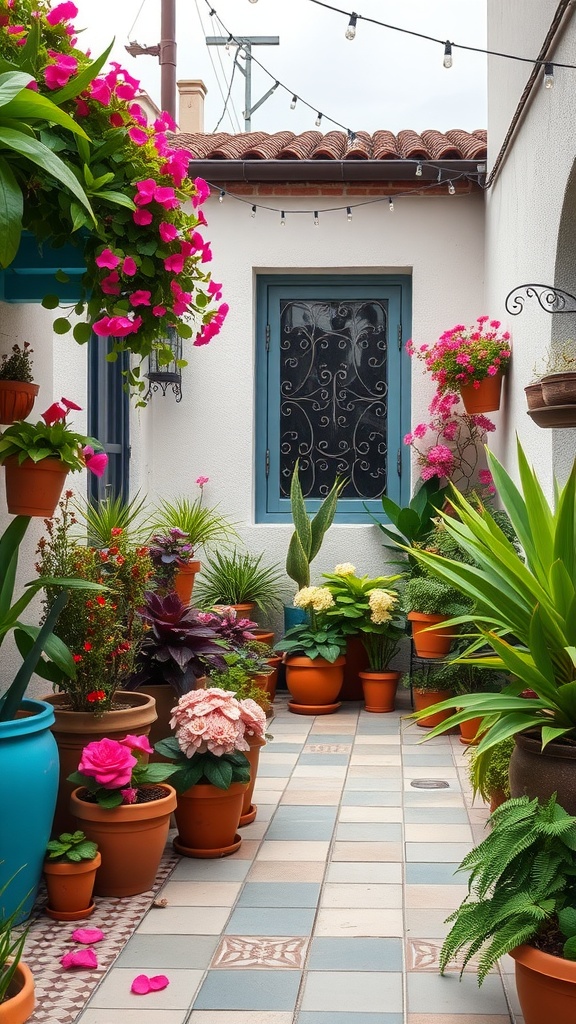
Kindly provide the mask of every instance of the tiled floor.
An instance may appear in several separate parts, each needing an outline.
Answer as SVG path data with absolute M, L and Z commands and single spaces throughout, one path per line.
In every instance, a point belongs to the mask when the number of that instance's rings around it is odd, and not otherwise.
M 262 753 L 254 801 L 259 806 L 256 822 L 242 830 L 243 844 L 235 855 L 218 861 L 181 859 L 156 897 L 168 900 L 166 908 L 150 907 L 76 1020 L 81 1024 L 382 1024 L 519 1024 L 509 958 L 479 989 L 472 964 L 460 982 L 457 970 L 438 976 L 438 955 L 446 929 L 444 920 L 466 893 L 465 879 L 453 874 L 459 860 L 483 834 L 487 815 L 483 806 L 471 808 L 464 749 L 455 737 L 442 737 L 419 746 L 423 732 L 403 720 L 400 712 L 378 716 L 361 711 L 358 704 L 345 704 L 335 715 L 313 718 L 289 714 L 282 694 L 275 704 L 274 736 Z M 171 981 L 167 989 L 144 996 L 130 994 L 130 984 L 137 973 L 166 974 Z M 63 995 L 89 982 L 87 971 L 63 975 L 57 961 L 51 965 L 52 985 L 61 985 Z M 33 1022 L 70 1022 L 71 1001 L 66 1015 L 38 1006 Z M 420 788 L 418 782 L 437 779 L 442 788 Z

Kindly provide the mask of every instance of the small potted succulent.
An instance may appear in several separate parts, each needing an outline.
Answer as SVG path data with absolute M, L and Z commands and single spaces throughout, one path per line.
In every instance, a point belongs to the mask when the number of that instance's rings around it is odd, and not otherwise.
M 237 830 L 242 812 L 246 789 L 250 781 L 250 764 L 246 755 L 252 741 L 263 743 L 267 717 L 261 707 L 250 698 L 239 700 L 231 693 L 219 688 L 190 691 L 182 696 L 174 710 L 171 726 L 175 734 L 157 744 L 157 752 L 175 762 L 176 773 L 172 777 L 178 796 L 176 818 L 179 834 L 173 843 L 177 852 L 185 856 L 207 858 L 226 856 L 235 852 L 242 842 Z
M 153 885 L 168 835 L 170 816 L 176 806 L 176 791 L 164 781 L 175 772 L 174 766 L 160 763 L 146 764 L 145 759 L 153 752 L 146 736 L 128 735 L 121 740 L 105 738 L 87 744 L 83 749 L 77 771 L 67 777 L 76 786 L 69 801 L 72 814 L 90 840 L 96 843 L 102 855 L 102 862 L 97 871 L 94 891 L 96 895 L 122 897 L 146 892 Z
M 64 833 L 49 842 L 46 849 L 47 855 L 44 865 L 44 874 L 48 895 L 48 902 L 44 912 L 54 920 L 69 921 L 84 919 L 92 914 L 95 905 L 92 897 L 97 869 L 101 866 L 101 858 L 96 843 L 88 839 L 83 831 L 78 830 L 72 833 Z
M 42 419 L 35 423 L 20 419 L 10 424 L 0 437 L 0 464 L 4 464 L 6 471 L 6 492 L 8 511 L 14 515 L 25 515 L 50 518 L 54 513 L 68 473 L 88 469 L 100 478 L 104 474 L 109 457 L 102 451 L 96 452 L 101 446 L 97 440 L 72 430 L 66 419 L 71 410 L 81 410 L 79 405 L 63 397 L 60 402 L 54 402 L 42 415 Z
M 17 420 L 26 419 L 30 414 L 39 391 L 39 386 L 33 382 L 32 359 L 33 350 L 28 342 L 24 342 L 22 349 L 17 343 L 13 345 L 11 355 L 2 354 L 0 365 L 0 424 L 11 424 Z

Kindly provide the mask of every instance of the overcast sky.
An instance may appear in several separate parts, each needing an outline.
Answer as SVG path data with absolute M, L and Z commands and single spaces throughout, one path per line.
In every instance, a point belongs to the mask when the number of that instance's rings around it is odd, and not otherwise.
M 277 35 L 281 45 L 254 47 L 254 54 L 290 92 L 280 89 L 253 115 L 252 130 L 313 130 L 316 113 L 299 102 L 294 111 L 289 109 L 293 91 L 323 113 L 322 131 L 331 130 L 329 116 L 354 130 L 399 129 L 472 129 L 486 127 L 486 57 L 456 49 L 451 70 L 442 68 L 442 46 L 359 21 L 354 42 L 344 39 L 348 19 L 305 0 L 214 0 L 213 4 L 222 23 L 235 35 Z M 160 39 L 160 0 L 76 0 L 79 11 L 76 26 L 86 28 L 80 37 L 82 48 L 90 47 L 95 56 L 116 36 L 113 57 L 126 67 L 158 104 L 161 96 L 158 60 L 149 56 L 131 57 L 123 49 L 129 38 L 150 46 Z M 486 0 L 355 0 L 344 3 L 334 1 L 335 6 L 443 39 L 474 46 L 486 46 Z M 204 45 L 204 35 L 224 35 L 216 18 L 210 18 L 206 0 L 177 0 L 178 78 L 201 78 L 207 87 L 205 131 L 212 132 L 221 116 L 233 66 L 233 51 Z M 244 79 L 237 69 L 231 95 L 236 116 L 231 107 L 222 122 L 221 131 L 243 130 Z M 273 81 L 253 64 L 253 105 L 268 89 Z

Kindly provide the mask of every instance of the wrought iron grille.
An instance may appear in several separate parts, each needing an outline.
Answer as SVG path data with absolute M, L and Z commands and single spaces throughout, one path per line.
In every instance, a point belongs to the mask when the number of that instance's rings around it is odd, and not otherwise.
M 379 497 L 386 489 L 387 468 L 388 324 L 388 304 L 386 300 L 326 300 L 320 301 L 280 300 L 280 494 L 287 498 L 295 462 L 298 457 L 303 494 L 309 498 L 324 498 L 338 475 L 349 480 L 341 497 L 370 499 Z

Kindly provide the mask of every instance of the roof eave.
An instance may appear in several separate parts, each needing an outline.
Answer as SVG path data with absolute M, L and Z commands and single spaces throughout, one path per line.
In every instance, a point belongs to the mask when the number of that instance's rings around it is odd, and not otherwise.
M 317 159 L 309 160 L 290 159 L 280 160 L 267 160 L 193 159 L 191 171 L 194 177 L 199 176 L 212 182 L 242 182 L 247 183 L 270 182 L 301 182 L 320 181 L 327 182 L 390 181 L 414 181 L 416 165 L 422 163 L 422 174 L 416 182 L 431 182 L 437 179 L 439 170 L 453 174 L 469 174 L 475 178 L 485 170 L 485 160 L 476 159 L 420 160 L 416 158 L 409 160 L 350 160 Z

